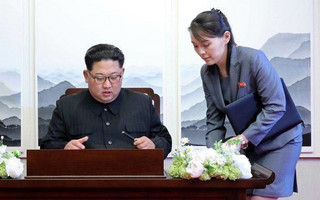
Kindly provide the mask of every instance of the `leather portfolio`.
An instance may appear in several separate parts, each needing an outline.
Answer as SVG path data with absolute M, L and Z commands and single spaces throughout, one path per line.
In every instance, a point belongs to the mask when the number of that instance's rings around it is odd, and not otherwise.
M 226 112 L 230 122 L 236 134 L 238 135 L 244 132 L 248 128 L 250 124 L 256 121 L 256 117 L 261 111 L 263 107 L 261 100 L 257 93 L 258 92 L 253 92 L 231 103 L 226 106 Z M 281 77 L 281 82 L 283 87 L 286 99 L 286 110 L 284 114 L 281 119 L 277 122 L 269 132 L 264 139 L 267 139 L 284 132 L 290 129 L 303 122 L 303 121 L 294 103 L 284 82 Z

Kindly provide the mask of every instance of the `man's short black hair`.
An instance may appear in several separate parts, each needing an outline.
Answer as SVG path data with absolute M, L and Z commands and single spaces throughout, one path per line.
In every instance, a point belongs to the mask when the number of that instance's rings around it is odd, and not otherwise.
M 87 70 L 91 71 L 93 66 L 94 62 L 98 62 L 102 60 L 109 60 L 118 61 L 120 66 L 120 68 L 122 68 L 124 63 L 124 55 L 121 50 L 113 45 L 107 44 L 97 44 L 99 45 L 95 45 L 88 49 L 85 56 L 85 61 L 87 69 Z

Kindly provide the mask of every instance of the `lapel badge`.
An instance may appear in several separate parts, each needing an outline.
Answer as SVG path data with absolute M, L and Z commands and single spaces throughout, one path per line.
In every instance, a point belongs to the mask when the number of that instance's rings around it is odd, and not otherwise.
M 238 82 L 238 87 L 241 88 L 246 87 L 246 83 L 244 82 Z

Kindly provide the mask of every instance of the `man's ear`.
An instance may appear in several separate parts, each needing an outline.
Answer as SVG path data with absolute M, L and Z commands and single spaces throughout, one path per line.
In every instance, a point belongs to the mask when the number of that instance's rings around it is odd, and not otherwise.
M 87 70 L 83 70 L 83 75 L 85 79 L 85 82 L 88 83 L 89 82 L 88 71 Z

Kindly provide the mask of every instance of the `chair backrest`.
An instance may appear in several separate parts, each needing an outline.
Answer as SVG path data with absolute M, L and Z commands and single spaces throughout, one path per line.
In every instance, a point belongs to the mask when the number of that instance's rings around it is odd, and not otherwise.
M 143 93 L 151 97 L 153 101 L 153 104 L 159 117 L 160 117 L 160 96 L 154 92 L 152 88 L 125 88 L 136 92 L 138 92 Z M 60 98 L 60 99 L 65 96 L 72 94 L 77 93 L 81 91 L 87 90 L 89 88 L 68 88 L 67 90 L 66 88 L 65 94 L 61 95 Z

